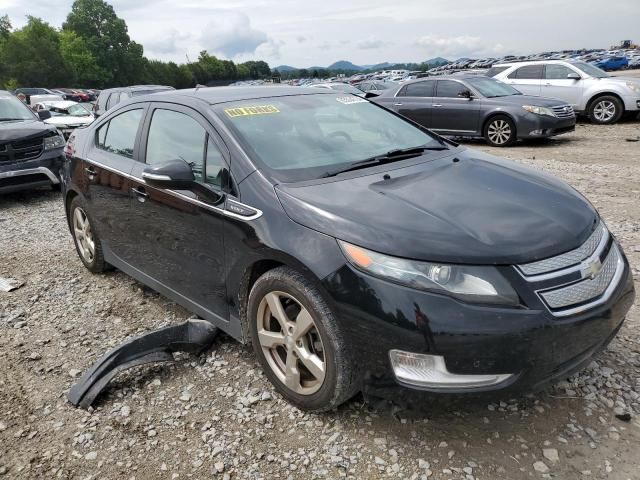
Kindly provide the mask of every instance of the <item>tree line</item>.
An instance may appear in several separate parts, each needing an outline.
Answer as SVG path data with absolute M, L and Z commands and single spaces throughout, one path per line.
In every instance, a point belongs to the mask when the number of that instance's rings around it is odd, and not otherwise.
M 117 16 L 112 6 L 102 0 L 76 0 L 61 28 L 57 29 L 41 19 L 33 16 L 28 16 L 26 26 L 15 30 L 8 15 L 0 16 L 0 88 L 11 90 L 20 87 L 67 87 L 104 88 L 140 84 L 159 84 L 182 88 L 192 87 L 198 84 L 228 83 L 237 80 L 266 78 L 271 76 L 269 65 L 263 61 L 252 61 L 236 64 L 230 60 L 219 59 L 205 51 L 201 51 L 196 61 L 181 64 L 147 59 L 144 55 L 143 46 L 130 39 L 125 21 Z
M 382 70 L 398 70 L 419 71 L 424 72 L 432 68 L 442 65 L 442 63 L 437 63 L 431 64 L 425 62 L 421 63 L 402 63 L 390 65 L 385 65 L 384 67 L 364 69 L 327 69 L 323 68 L 301 69 L 297 69 L 275 72 L 282 80 L 286 80 L 302 78 L 328 78 L 340 75 L 350 76 L 356 74 L 367 74 Z

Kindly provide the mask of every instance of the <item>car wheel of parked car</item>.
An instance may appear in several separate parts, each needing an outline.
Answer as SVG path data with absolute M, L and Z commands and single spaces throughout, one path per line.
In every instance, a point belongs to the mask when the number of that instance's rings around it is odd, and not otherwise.
M 253 347 L 266 375 L 280 393 L 289 401 L 305 411 L 326 411 L 339 405 L 354 395 L 356 388 L 354 369 L 344 338 L 340 332 L 336 318 L 320 293 L 305 276 L 288 267 L 280 267 L 266 273 L 257 280 L 249 294 L 247 315 Z
M 588 109 L 588 115 L 592 123 L 599 124 L 612 124 L 617 122 L 623 114 L 623 106 L 620 100 L 613 96 L 601 96 L 591 102 Z
M 80 198 L 76 196 L 73 200 L 70 207 L 70 220 L 72 233 L 77 252 L 81 260 L 87 269 L 94 273 L 100 273 L 107 269 L 108 265 L 104 260 L 101 243 L 96 232 L 92 227 L 92 223 Z
M 484 129 L 484 136 L 489 145 L 502 147 L 512 145 L 516 140 L 516 130 L 514 122 L 510 118 L 505 115 L 496 115 L 487 122 Z

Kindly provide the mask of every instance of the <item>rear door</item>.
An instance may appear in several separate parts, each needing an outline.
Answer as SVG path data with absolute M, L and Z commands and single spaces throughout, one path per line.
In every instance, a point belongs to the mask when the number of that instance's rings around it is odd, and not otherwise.
M 582 80 L 571 79 L 567 77 L 570 74 L 579 74 L 578 72 L 566 66 L 559 64 L 545 64 L 544 79 L 541 90 L 541 96 L 560 99 L 577 108 L 578 102 L 582 98 L 583 86 Z
M 224 268 L 224 229 L 227 218 L 224 211 L 225 190 L 230 180 L 229 153 L 220 138 L 207 120 L 196 111 L 188 107 L 157 102 L 151 107 L 145 122 L 140 158 L 132 170 L 132 190 L 131 216 L 137 227 L 132 233 L 135 240 L 131 253 L 130 264 L 147 277 L 145 282 L 168 293 L 186 300 L 194 310 L 207 318 L 215 317 L 226 321 L 228 317 Z M 151 186 L 143 181 L 142 174 L 147 165 L 154 165 L 181 158 L 191 165 L 197 182 L 192 190 L 173 190 Z
M 459 95 L 463 92 L 470 90 L 464 83 L 454 80 L 437 80 L 435 96 L 432 105 L 431 118 L 432 128 L 436 131 L 444 133 L 466 135 L 478 133 L 479 114 L 480 110 L 481 100 L 475 99 L 464 98 Z
M 520 67 L 507 75 L 505 82 L 511 85 L 518 90 L 527 95 L 541 96 L 541 87 L 543 78 L 544 64 L 540 63 Z
M 130 248 L 129 235 L 130 229 L 135 227 L 130 224 L 129 206 L 130 192 L 130 174 L 138 154 L 140 133 L 146 106 L 142 104 L 135 104 L 109 117 L 98 127 L 94 138 L 90 140 L 82 167 L 89 212 L 93 219 L 105 250 L 120 259 L 130 258 Z

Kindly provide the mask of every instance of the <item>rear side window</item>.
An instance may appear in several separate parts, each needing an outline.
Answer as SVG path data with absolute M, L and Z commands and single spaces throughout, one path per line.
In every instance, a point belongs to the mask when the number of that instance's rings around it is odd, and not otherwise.
M 508 78 L 513 79 L 542 79 L 543 75 L 543 64 L 537 64 L 535 65 L 530 65 L 521 67 L 509 74 Z
M 505 66 L 496 66 L 498 67 L 493 67 L 488 70 L 485 74 L 485 75 L 489 77 L 493 77 L 506 70 L 510 68 L 511 67 Z
M 557 64 L 548 64 L 545 68 L 545 79 L 559 79 L 568 80 L 567 76 L 570 74 L 575 73 L 574 71 L 565 66 Z
M 97 134 L 97 147 L 103 150 L 130 158 L 133 158 L 133 154 L 136 136 L 140 121 L 142 117 L 143 109 L 136 109 L 127 111 L 114 117 L 98 129 Z
M 458 82 L 450 80 L 439 80 L 437 84 L 437 90 L 436 97 L 457 98 L 459 94 L 460 93 L 469 89 L 466 86 Z
M 434 88 L 435 82 L 431 80 L 408 84 L 402 91 L 401 96 L 422 97 L 433 97 L 434 92 Z

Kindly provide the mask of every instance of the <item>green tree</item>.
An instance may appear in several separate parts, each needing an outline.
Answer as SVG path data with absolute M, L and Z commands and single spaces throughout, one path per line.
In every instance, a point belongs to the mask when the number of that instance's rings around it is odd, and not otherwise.
M 0 17 L 0 41 L 5 40 L 8 38 L 11 32 L 12 26 L 9 16 L 5 14 L 4 16 Z
M 105 73 L 97 64 L 93 55 L 82 38 L 72 31 L 64 30 L 59 34 L 60 44 L 60 53 L 65 64 L 72 77 L 71 84 L 79 87 L 99 84 Z
M 6 69 L 4 73 L 5 78 L 14 78 L 19 86 L 60 86 L 68 83 L 71 77 L 60 53 L 60 41 L 58 31 L 40 19 L 29 16 L 27 23 L 23 28 L 13 32 L 3 41 L 0 62 Z
M 92 54 L 103 74 L 101 86 L 134 84 L 144 76 L 143 53 L 143 47 L 130 39 L 125 21 L 117 16 L 112 6 L 101 0 L 75 0 L 63 26 L 63 30 L 73 32 L 85 41 L 88 49 Z

